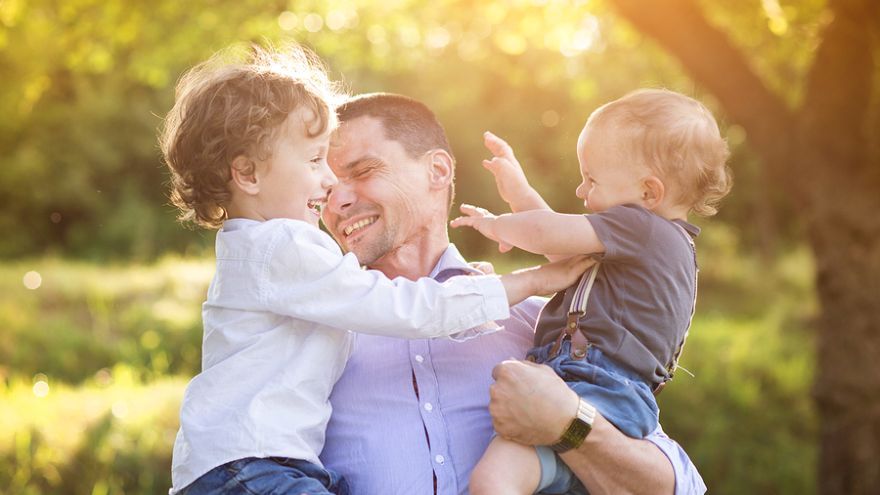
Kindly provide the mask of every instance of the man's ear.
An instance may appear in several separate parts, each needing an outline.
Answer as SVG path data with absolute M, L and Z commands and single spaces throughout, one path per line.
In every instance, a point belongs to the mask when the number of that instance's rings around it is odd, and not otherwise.
M 652 175 L 642 179 L 642 203 L 644 207 L 650 210 L 653 210 L 660 206 L 664 199 L 666 193 L 664 183 L 657 177 Z
M 429 152 L 430 163 L 429 164 L 429 178 L 432 189 L 441 189 L 446 190 L 452 182 L 454 178 L 454 161 L 452 157 L 447 151 L 440 149 L 436 149 Z
M 244 155 L 239 155 L 232 161 L 231 168 L 231 182 L 233 187 L 248 195 L 256 195 L 259 191 L 259 183 L 256 172 L 256 163 L 251 159 Z

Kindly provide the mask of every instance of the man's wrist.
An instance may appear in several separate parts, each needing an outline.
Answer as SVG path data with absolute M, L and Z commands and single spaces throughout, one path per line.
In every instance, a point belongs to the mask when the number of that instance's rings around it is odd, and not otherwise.
M 560 437 L 557 441 L 548 446 L 557 453 L 563 453 L 573 449 L 579 448 L 591 431 L 596 415 L 596 409 L 590 404 L 579 397 L 577 411 L 574 417 L 570 421 Z

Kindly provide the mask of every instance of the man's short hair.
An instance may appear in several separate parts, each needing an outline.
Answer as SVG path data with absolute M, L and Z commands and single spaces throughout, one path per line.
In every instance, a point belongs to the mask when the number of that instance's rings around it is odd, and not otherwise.
M 343 123 L 361 117 L 371 117 L 379 120 L 383 128 L 386 138 L 400 143 L 411 158 L 415 159 L 432 150 L 441 149 L 448 153 L 454 164 L 455 160 L 445 130 L 433 112 L 424 104 L 410 97 L 391 93 L 370 93 L 355 96 L 349 99 L 337 109 L 338 120 Z M 454 175 L 448 194 L 448 204 L 450 209 L 454 195 Z

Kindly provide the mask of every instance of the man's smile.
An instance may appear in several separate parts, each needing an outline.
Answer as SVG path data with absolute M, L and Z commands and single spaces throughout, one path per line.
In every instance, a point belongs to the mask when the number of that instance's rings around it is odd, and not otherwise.
M 366 217 L 350 223 L 344 227 L 340 226 L 339 230 L 342 232 L 344 238 L 348 238 L 352 235 L 360 231 L 376 222 L 380 218 L 377 214 L 372 216 Z

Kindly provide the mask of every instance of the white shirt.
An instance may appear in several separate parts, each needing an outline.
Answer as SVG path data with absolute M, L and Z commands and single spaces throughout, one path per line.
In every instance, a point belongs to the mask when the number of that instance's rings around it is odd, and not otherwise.
M 361 269 L 354 254 L 343 255 L 330 236 L 302 221 L 279 219 L 262 222 L 233 218 L 225 223 L 216 240 L 217 268 L 202 309 L 204 329 L 202 371 L 188 385 L 181 408 L 181 426 L 174 446 L 172 466 L 173 492 L 182 489 L 213 468 L 233 460 L 249 457 L 282 456 L 320 464 L 318 454 L 324 445 L 325 429 L 331 413 L 329 395 L 351 352 L 352 336 L 347 328 L 376 335 L 416 338 L 444 336 L 510 316 L 504 287 L 496 276 L 456 277 L 442 284 L 426 277 L 413 282 L 399 277 L 391 281 L 379 272 Z

